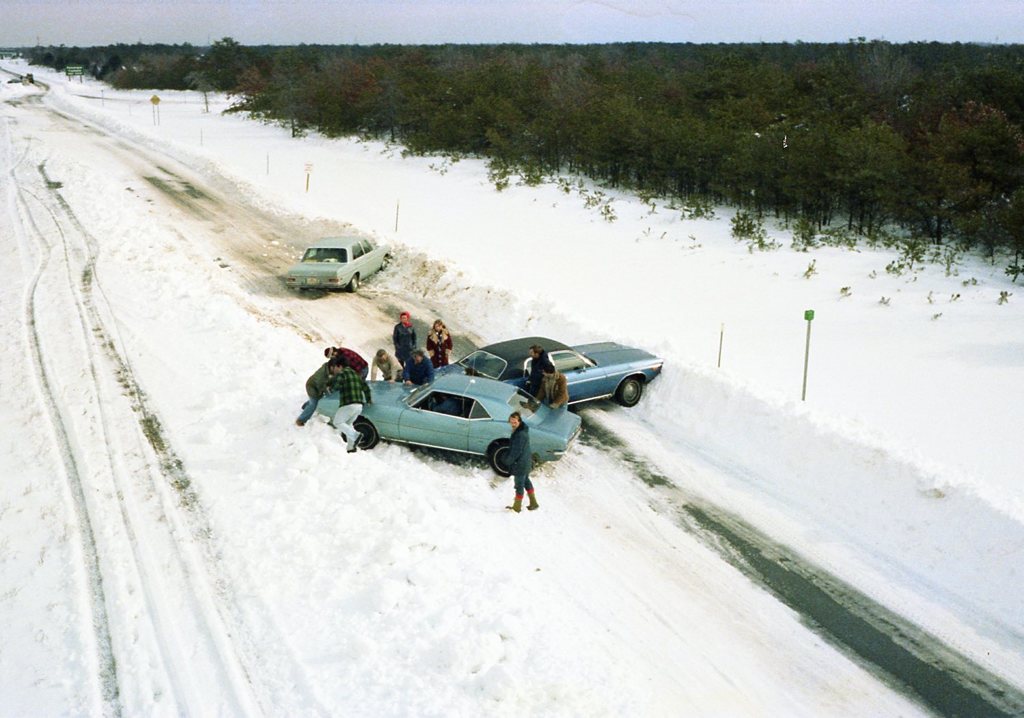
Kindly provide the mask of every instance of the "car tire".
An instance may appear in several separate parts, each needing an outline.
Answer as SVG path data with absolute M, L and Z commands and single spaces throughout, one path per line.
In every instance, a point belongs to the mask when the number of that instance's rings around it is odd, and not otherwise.
M 644 388 L 644 384 L 642 379 L 636 376 L 631 376 L 622 381 L 616 390 L 615 397 L 616 402 L 625 407 L 631 407 L 636 405 L 640 400 L 643 394 Z
M 379 442 L 380 436 L 374 425 L 367 419 L 360 417 L 354 422 L 353 426 L 360 432 L 360 436 L 357 442 L 357 447 L 361 450 L 369 450 L 375 447 Z
M 500 440 L 491 444 L 487 453 L 488 460 L 493 471 L 500 476 L 507 477 L 511 475 L 511 471 L 508 464 L 509 444 L 508 440 Z
M 357 291 L 360 285 L 360 278 L 358 272 L 352 276 L 350 281 L 347 286 L 347 291 L 353 293 Z

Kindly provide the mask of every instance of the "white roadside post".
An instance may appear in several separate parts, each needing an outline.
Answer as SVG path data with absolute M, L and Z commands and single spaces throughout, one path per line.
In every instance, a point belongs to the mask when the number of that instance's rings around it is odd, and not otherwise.
M 400 199 L 396 201 L 395 224 L 394 230 L 397 234 L 399 223 L 399 217 Z
M 809 352 L 811 329 L 811 324 L 814 318 L 814 310 L 806 310 L 804 314 L 804 318 L 807 322 L 807 328 L 803 377 L 803 383 L 801 399 L 804 402 L 806 398 L 807 378 L 808 372 Z
M 718 353 L 717 367 L 720 368 L 721 366 L 722 351 L 724 339 L 724 321 L 720 326 L 720 340 L 719 344 Z
M 305 171 L 306 175 L 305 188 L 306 193 L 308 193 L 310 181 L 310 176 L 313 169 L 313 163 L 305 163 Z

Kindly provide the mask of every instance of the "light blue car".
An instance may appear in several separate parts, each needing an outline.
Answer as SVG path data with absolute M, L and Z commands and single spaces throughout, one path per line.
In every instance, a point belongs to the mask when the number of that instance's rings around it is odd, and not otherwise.
M 512 412 L 518 411 L 529 428 L 530 442 L 535 461 L 555 461 L 565 452 L 580 432 L 581 419 L 563 408 L 555 410 L 539 404 L 523 391 L 509 384 L 481 377 L 462 375 L 439 376 L 432 384 L 413 387 L 391 382 L 370 382 L 373 403 L 365 405 L 354 426 L 362 433 L 357 445 L 361 449 L 372 449 L 381 439 L 397 442 L 486 456 L 493 470 L 501 476 L 509 476 L 507 454 L 511 430 L 508 419 Z M 338 394 L 329 394 L 319 401 L 317 412 L 332 418 L 339 405 Z

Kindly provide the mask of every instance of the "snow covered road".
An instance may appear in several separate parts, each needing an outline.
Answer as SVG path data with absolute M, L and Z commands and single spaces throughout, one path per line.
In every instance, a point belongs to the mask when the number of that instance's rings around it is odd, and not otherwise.
M 17 699 L 13 712 L 42 703 L 54 713 L 475 715 L 576 714 L 912 715 L 921 710 L 801 623 L 801 618 L 723 559 L 702 534 L 685 530 L 660 497 L 631 475 L 609 448 L 586 444 L 538 477 L 544 511 L 518 518 L 501 511 L 509 486 L 494 487 L 485 467 L 390 447 L 348 458 L 327 426 L 291 427 L 305 376 L 317 366 L 320 345 L 342 341 L 367 353 L 385 343 L 398 305 L 424 317 L 445 310 L 421 285 L 449 278 L 428 259 L 411 256 L 361 295 L 308 300 L 287 295 L 276 277 L 308 236 L 336 231 L 337 222 L 296 218 L 253 205 L 230 181 L 131 135 L 118 136 L 28 91 L 4 104 L 4 256 L 3 349 L 11 380 L 3 383 L 4 473 L 16 476 L 0 499 L 9 512 L 42 511 L 51 521 L 0 524 L 4 583 L 26 588 L 0 598 L 0 623 L 33 647 L 32 659 L 3 675 L 0 691 Z M 482 296 L 492 290 L 454 285 L 449 291 L 498 323 L 521 310 Z M 661 440 L 641 416 L 612 418 L 614 434 L 649 447 Z M 24 558 L 42 544 L 41 571 L 27 577 Z M 470 343 L 487 328 L 468 324 L 457 330 Z M 0 666 L 14 666 L 9 641 L 0 652 Z M 37 677 L 57 672 L 61 680 L 41 685 Z

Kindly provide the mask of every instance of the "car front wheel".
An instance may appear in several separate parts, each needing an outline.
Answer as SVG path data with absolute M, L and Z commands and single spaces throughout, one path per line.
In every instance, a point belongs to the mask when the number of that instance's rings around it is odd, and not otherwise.
M 501 440 L 495 442 L 489 447 L 487 456 L 492 469 L 497 474 L 503 477 L 507 477 L 511 475 L 511 469 L 509 463 L 509 445 L 508 441 Z
M 355 421 L 353 425 L 360 434 L 360 436 L 357 442 L 357 447 L 362 450 L 369 450 L 375 447 L 379 443 L 380 437 L 378 432 L 373 424 L 367 419 L 360 417 Z
M 627 407 L 635 406 L 640 400 L 643 394 L 643 383 L 638 377 L 629 377 L 620 384 L 616 392 L 615 399 L 620 405 Z

